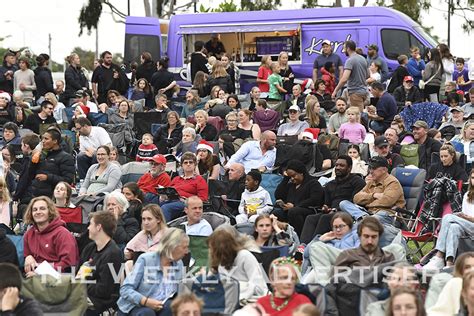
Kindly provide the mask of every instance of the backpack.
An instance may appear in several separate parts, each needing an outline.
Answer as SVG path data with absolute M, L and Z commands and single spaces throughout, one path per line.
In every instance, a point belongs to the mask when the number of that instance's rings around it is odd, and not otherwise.
M 418 144 L 407 144 L 401 146 L 400 154 L 404 160 L 405 161 L 405 165 L 412 165 L 418 167 L 419 165 L 419 161 L 420 161 L 418 152 L 419 146 Z

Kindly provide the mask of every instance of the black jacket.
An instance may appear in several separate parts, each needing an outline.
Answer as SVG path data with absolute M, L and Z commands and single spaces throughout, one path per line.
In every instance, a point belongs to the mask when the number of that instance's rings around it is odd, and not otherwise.
M 421 169 L 424 169 L 429 171 L 431 165 L 431 161 L 432 153 L 437 152 L 439 153 L 440 149 L 442 145 L 439 141 L 432 139 L 434 138 L 427 137 L 427 138 L 424 144 L 419 145 L 418 149 L 419 163 L 418 167 Z
M 124 212 L 122 216 L 118 219 L 117 224 L 117 228 L 115 234 L 113 238 L 115 242 L 119 245 L 124 245 L 128 243 L 140 230 L 139 225 L 136 219 L 131 216 L 128 212 Z
M 211 124 L 207 123 L 202 131 L 196 130 L 196 134 L 198 134 L 202 137 L 201 138 L 207 141 L 213 141 L 216 139 L 217 135 L 217 129 Z
M 42 316 L 43 312 L 40 305 L 36 300 L 29 298 L 21 296 L 20 297 L 20 302 L 15 309 L 16 310 L 10 311 L 0 311 L 0 316 L 12 316 L 16 315 L 21 316 L 25 315 L 32 316 Z
M 19 262 L 15 245 L 13 243 L 6 235 L 5 231 L 4 230 L 0 228 L 0 263 L 10 263 L 19 266 Z
M 214 86 L 218 86 L 227 93 L 229 93 L 236 90 L 229 75 L 224 76 L 226 77 L 220 77 L 216 78 L 210 77 L 207 82 L 207 83 L 211 90 Z
M 12 65 L 14 66 L 9 67 L 4 64 L 0 67 L 0 90 L 13 94 L 13 76 L 12 74 L 10 81 L 9 79 L 8 81 L 4 74 L 8 71 L 12 71 L 13 73 L 18 69 L 17 65 Z
M 322 187 L 316 178 L 312 177 L 306 173 L 304 176 L 303 182 L 297 189 L 295 184 L 290 182 L 290 177 L 286 176 L 283 179 L 277 187 L 275 193 L 275 197 L 277 200 L 281 200 L 287 203 L 292 203 L 296 207 L 311 207 L 309 206 L 319 207 L 323 205 L 324 199 L 324 192 Z
M 52 74 L 50 69 L 46 67 L 42 66 L 43 67 L 37 67 L 34 71 L 35 75 L 34 77 L 37 89 L 36 90 L 36 99 L 37 99 L 49 92 L 53 93 L 55 92 L 54 90 Z
M 393 72 L 390 83 L 387 89 L 388 93 L 393 93 L 395 89 L 403 84 L 403 80 L 405 76 L 409 76 L 409 73 L 406 67 L 400 66 Z
M 31 190 L 30 183 L 31 185 L 32 176 L 29 171 L 31 157 L 29 156 L 24 156 L 23 161 L 19 175 L 17 186 L 15 192 L 12 197 L 13 202 L 14 201 L 19 201 L 19 200 L 24 198 L 25 197 L 31 197 Z
M 154 90 L 154 95 L 158 94 L 160 89 L 165 88 L 171 84 L 174 80 L 174 75 L 170 72 L 167 70 L 163 68 L 156 72 L 152 75 L 150 83 Z M 171 99 L 173 95 L 173 89 L 168 89 L 164 94 L 168 97 L 166 98 Z
M 463 168 L 456 162 L 455 162 L 449 166 L 445 167 L 441 162 L 435 163 L 437 164 L 432 164 L 429 170 L 428 175 L 428 180 L 441 177 L 446 177 L 452 179 L 456 181 L 462 180 L 463 182 L 467 182 L 468 176 L 464 168 Z
M 81 265 L 87 262 L 95 269 L 88 279 L 96 281 L 87 285 L 87 293 L 97 311 L 100 312 L 110 307 L 113 307 L 119 296 L 120 283 L 114 281 L 114 277 L 109 266 L 109 262 L 112 264 L 116 274 L 118 274 L 123 260 L 122 252 L 114 241 L 115 240 L 110 240 L 102 250 L 97 251 L 97 245 L 93 242 L 88 244 L 81 253 L 80 264 Z
M 37 113 L 32 113 L 34 114 L 29 115 L 27 119 L 25 121 L 22 128 L 29 129 L 32 131 L 37 134 L 40 134 L 40 128 L 41 124 L 51 124 L 56 123 L 55 119 L 52 115 L 47 117 L 45 120 L 41 119 Z
M 64 97 L 65 99 L 74 97 L 76 91 L 81 89 L 84 87 L 88 87 L 88 81 L 81 69 L 74 67 L 70 65 L 65 72 L 65 88 Z
M 200 52 L 195 52 L 191 54 L 191 82 L 194 82 L 194 79 L 198 71 L 202 71 L 207 74 L 209 74 L 209 71 L 206 65 L 207 63 L 207 58 Z
M 400 86 L 394 90 L 393 95 L 397 103 L 398 108 L 402 108 L 405 107 L 405 101 L 409 101 L 413 104 L 422 102 L 422 95 L 418 87 L 414 86 L 407 92 L 403 86 Z
M 168 138 L 168 131 L 169 125 L 167 124 L 161 127 L 154 135 L 154 142 L 157 147 L 160 154 L 167 154 L 169 151 L 169 149 L 177 145 L 181 141 L 182 137 L 182 133 L 183 127 L 181 124 L 176 126 L 170 134 L 170 138 Z
M 30 175 L 32 180 L 31 187 L 33 196 L 37 197 L 43 195 L 52 197 L 54 189 L 58 182 L 63 181 L 72 184 L 74 181 L 76 169 L 75 168 L 75 161 L 73 156 L 60 149 L 56 150 L 50 150 L 45 156 L 41 158 L 40 162 L 36 164 L 32 163 L 30 165 Z M 38 174 L 47 174 L 47 181 L 40 181 L 33 178 Z
M 156 71 L 157 70 L 154 61 L 148 61 L 138 66 L 136 72 L 136 79 L 137 81 L 142 78 L 146 79 L 150 84 L 151 80 L 151 79 L 153 75 Z
M 325 205 L 327 205 L 331 208 L 339 209 L 339 203 L 344 200 L 352 201 L 355 194 L 357 193 L 365 187 L 366 183 L 362 177 L 356 174 L 349 174 L 348 176 L 342 179 L 335 178 L 335 179 L 327 183 L 324 188 L 324 193 Z

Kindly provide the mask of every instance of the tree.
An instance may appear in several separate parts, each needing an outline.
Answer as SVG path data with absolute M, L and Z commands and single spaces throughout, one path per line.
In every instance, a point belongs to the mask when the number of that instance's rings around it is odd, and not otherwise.
M 81 66 L 87 68 L 85 69 L 91 70 L 93 69 L 93 65 L 95 58 L 95 54 L 93 51 L 89 50 L 85 50 L 80 47 L 75 47 L 72 52 L 77 54 L 79 57 L 81 61 Z

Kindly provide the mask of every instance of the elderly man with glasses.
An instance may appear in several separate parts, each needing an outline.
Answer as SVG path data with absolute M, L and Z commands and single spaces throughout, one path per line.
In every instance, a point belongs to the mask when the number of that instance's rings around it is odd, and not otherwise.
M 41 104 L 41 111 L 38 113 L 29 115 L 24 124 L 23 127 L 32 131 L 37 134 L 40 134 L 40 128 L 41 124 L 52 124 L 57 123 L 53 116 L 54 105 L 48 100 L 44 100 Z
M 289 136 L 298 135 L 304 131 L 305 129 L 309 127 L 308 123 L 305 121 L 300 121 L 299 118 L 300 113 L 300 109 L 298 105 L 293 105 L 289 107 L 289 122 L 287 123 L 282 124 L 278 129 L 277 135 L 280 136 Z
M 143 175 L 138 181 L 138 185 L 145 195 L 145 203 L 158 203 L 158 197 L 156 188 L 160 186 L 165 187 L 169 186 L 171 182 L 170 176 L 165 172 L 167 159 L 163 155 L 159 154 L 153 156 L 149 162 L 150 166 L 150 170 Z

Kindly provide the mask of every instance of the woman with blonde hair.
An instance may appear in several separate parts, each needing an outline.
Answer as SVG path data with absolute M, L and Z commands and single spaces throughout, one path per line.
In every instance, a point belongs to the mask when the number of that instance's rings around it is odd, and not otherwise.
M 53 112 L 53 116 L 58 124 L 62 124 L 64 120 L 63 121 L 65 112 L 64 114 L 65 105 L 61 102 L 59 102 L 54 93 L 50 92 L 49 92 L 44 95 L 44 99 L 50 102 L 54 107 Z
M 235 90 L 235 87 L 233 90 L 233 83 L 230 76 L 227 72 L 223 63 L 219 61 L 217 61 L 212 67 L 212 72 L 207 82 L 208 86 L 212 88 L 213 87 L 217 85 L 221 87 L 226 93 L 229 93 Z
M 306 115 L 305 119 L 308 123 L 310 128 L 320 128 L 321 132 L 325 132 L 327 127 L 325 118 L 320 114 L 320 106 L 319 102 L 316 97 L 311 97 L 306 99 Z
M 283 88 L 288 92 L 292 91 L 292 87 L 294 86 L 294 76 L 293 71 L 291 67 L 288 63 L 289 57 L 288 53 L 286 51 L 282 51 L 279 55 L 277 61 L 280 67 L 280 71 L 279 73 L 283 80 Z
M 196 111 L 194 116 L 196 121 L 196 134 L 200 135 L 202 139 L 209 141 L 213 141 L 216 139 L 217 135 L 217 129 L 212 124 L 208 124 L 208 122 L 209 116 L 207 112 L 203 110 L 200 110 Z
M 246 131 L 252 132 L 251 133 L 252 138 L 256 140 L 260 140 L 261 132 L 261 130 L 258 124 L 254 124 L 251 120 L 253 113 L 253 112 L 248 109 L 241 109 L 238 113 L 238 117 L 239 123 L 238 127 Z
M 24 246 L 25 270 L 27 277 L 35 276 L 35 270 L 38 265 L 44 261 L 46 261 L 56 269 L 60 269 L 64 272 L 77 265 L 79 257 L 78 248 L 76 241 L 72 234 L 66 229 L 65 224 L 60 218 L 57 210 L 52 200 L 48 197 L 44 196 L 40 196 L 32 199 L 29 204 L 24 215 L 24 224 L 31 225 L 24 236 Z
M 348 122 L 342 124 L 339 129 L 339 138 L 347 140 L 351 143 L 356 144 L 360 144 L 364 142 L 367 133 L 365 128 L 360 122 L 360 113 L 358 107 L 351 107 L 345 111 L 348 118 Z
M 156 204 L 148 204 L 147 206 L 143 207 L 141 215 L 142 219 L 142 230 L 137 234 L 126 244 L 124 252 L 125 259 L 136 261 L 139 255 L 146 252 L 155 251 L 167 228 L 166 221 L 160 207 Z
M 65 71 L 64 75 L 65 81 L 64 102 L 70 102 L 66 105 L 71 105 L 74 101 L 76 91 L 81 90 L 87 90 L 89 86 L 88 81 L 82 69 L 81 65 L 81 61 L 79 55 L 75 53 L 71 53 L 71 54 L 65 58 L 69 65 Z
M 11 213 L 11 197 L 4 177 L 0 175 L 0 188 L 1 186 L 0 195 L 0 224 L 5 224 L 7 227 L 12 228 L 12 219 L 10 215 Z
M 461 133 L 455 136 L 451 140 L 451 142 L 456 149 L 460 151 L 466 155 L 467 162 L 470 167 L 474 161 L 474 154 L 472 154 L 470 148 L 471 144 L 474 140 L 474 120 L 470 120 L 465 122 L 462 129 L 461 128 Z

